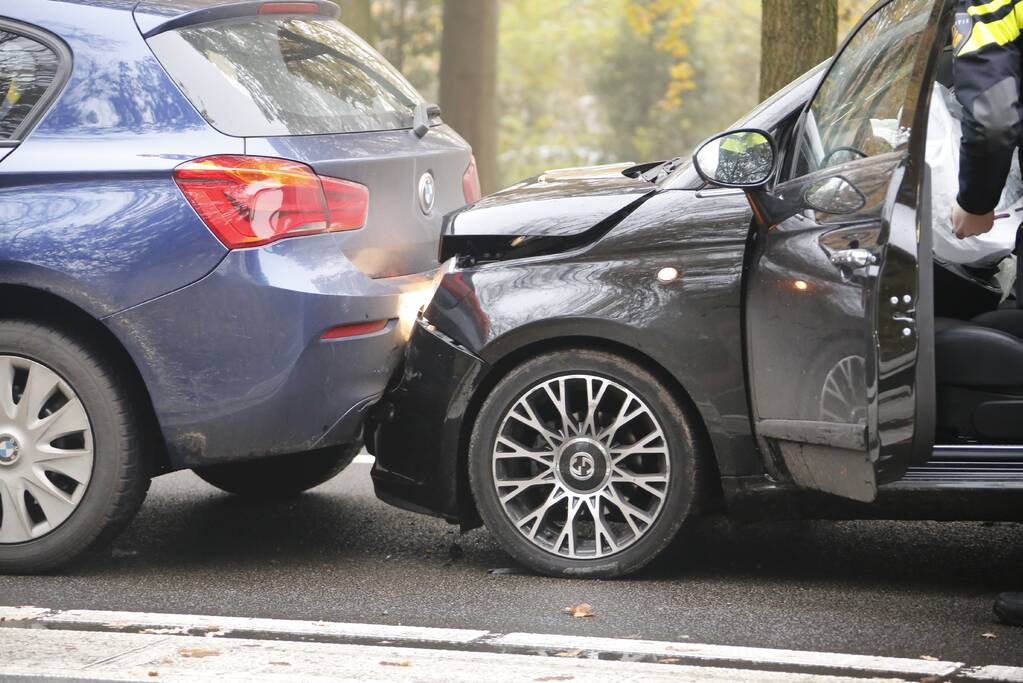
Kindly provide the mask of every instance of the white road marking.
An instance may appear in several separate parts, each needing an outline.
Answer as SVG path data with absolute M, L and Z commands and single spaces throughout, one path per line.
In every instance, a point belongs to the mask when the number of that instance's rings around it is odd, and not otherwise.
M 238 631 L 297 637 L 316 636 L 331 638 L 355 638 L 381 640 L 410 641 L 464 644 L 477 640 L 487 635 L 488 631 L 330 622 L 190 615 L 160 614 L 85 610 L 68 610 L 41 615 L 36 621 L 55 624 L 101 625 L 106 628 L 158 631 L 165 634 L 185 633 L 189 630 L 202 631 L 219 635 Z
M 0 606 L 0 622 L 25 620 L 39 618 L 51 610 L 45 608 L 29 607 L 8 607 Z
M 774 665 L 805 668 L 824 668 L 873 674 L 917 675 L 926 676 L 947 676 L 962 668 L 963 664 L 954 662 L 773 649 L 651 641 L 519 633 L 512 633 L 491 641 L 495 645 L 591 651 L 613 651 L 710 662 L 744 663 L 760 665 Z
M 863 683 L 865 679 L 714 668 L 576 658 L 544 658 L 522 655 L 341 644 L 235 639 L 211 639 L 189 636 L 164 636 L 108 632 L 37 630 L 10 628 L 0 640 L 0 677 L 47 678 L 65 677 L 79 681 L 185 681 L 210 680 L 252 683 L 267 681 L 359 681 L 445 683 L 506 683 L 526 681 L 586 681 L 590 683 L 732 683 L 736 681 L 761 681 L 765 683 Z
M 364 451 L 363 451 L 354 458 L 353 463 L 358 464 L 373 464 L 375 460 L 374 456 L 371 455 Z
M 1006 683 L 1023 683 L 1023 667 L 991 666 L 986 666 L 968 670 L 965 673 L 968 679 L 980 681 L 994 681 Z
M 551 676 L 576 676 L 577 680 L 625 682 L 630 680 L 755 681 L 801 682 L 815 680 L 897 680 L 956 676 L 961 680 L 1023 682 L 1023 667 L 989 666 L 970 669 L 958 662 L 703 644 L 521 633 L 503 634 L 479 630 L 255 618 L 0 606 L 0 679 L 38 675 L 93 680 L 135 680 L 157 670 L 161 680 L 187 680 L 199 675 L 250 681 L 275 680 L 408 680 L 409 667 L 416 666 L 414 680 L 457 683 L 461 681 L 570 680 Z M 200 655 L 191 657 L 181 652 L 197 648 Z

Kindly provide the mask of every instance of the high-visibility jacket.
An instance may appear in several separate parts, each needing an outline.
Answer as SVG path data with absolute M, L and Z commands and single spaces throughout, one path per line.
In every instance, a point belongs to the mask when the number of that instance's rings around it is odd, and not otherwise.
M 1023 0 L 959 0 L 955 41 L 955 94 L 964 109 L 958 202 L 969 213 L 985 214 L 996 209 L 1011 166 L 1013 152 L 1020 146 L 1023 133 L 1023 110 L 1021 106 L 1021 75 L 1023 71 L 1023 37 Z

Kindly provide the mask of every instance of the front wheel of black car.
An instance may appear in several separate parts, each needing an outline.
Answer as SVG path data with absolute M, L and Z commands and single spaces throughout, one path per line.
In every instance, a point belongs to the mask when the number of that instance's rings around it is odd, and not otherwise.
M 194 469 L 195 473 L 206 482 L 226 492 L 246 497 L 277 498 L 294 496 L 328 481 L 337 475 L 350 464 L 361 449 L 361 444 L 354 443 L 303 453 Z
M 591 350 L 553 352 L 523 363 L 500 381 L 483 404 L 472 433 L 469 457 L 470 483 L 481 517 L 505 549 L 519 561 L 544 575 L 614 578 L 639 570 L 659 555 L 675 538 L 685 521 L 695 513 L 701 478 L 698 443 L 693 421 L 666 387 L 645 369 L 617 355 Z
M 0 320 L 0 573 L 36 573 L 62 566 L 108 541 L 132 519 L 148 491 L 149 479 L 144 466 L 136 410 L 137 399 L 123 380 L 125 373 L 107 358 L 97 345 L 66 331 L 31 321 Z

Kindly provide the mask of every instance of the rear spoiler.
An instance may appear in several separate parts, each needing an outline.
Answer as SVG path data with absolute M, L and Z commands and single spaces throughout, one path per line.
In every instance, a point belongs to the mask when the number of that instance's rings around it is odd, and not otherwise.
M 193 25 L 240 17 L 273 14 L 305 14 L 325 16 L 335 18 L 339 16 L 340 9 L 337 4 L 329 0 L 235 0 L 192 9 L 195 3 L 182 2 L 179 10 L 172 3 L 147 0 L 142 0 L 135 10 L 135 20 L 144 37 L 148 38 L 167 31 Z

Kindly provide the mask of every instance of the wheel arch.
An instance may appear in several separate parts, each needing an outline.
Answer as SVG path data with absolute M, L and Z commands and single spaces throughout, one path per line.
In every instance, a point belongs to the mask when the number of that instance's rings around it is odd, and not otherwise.
M 104 324 L 77 305 L 55 294 L 33 287 L 5 283 L 0 285 L 0 319 L 23 319 L 64 328 L 97 347 L 127 380 L 129 390 L 139 402 L 142 422 L 140 426 L 145 442 L 143 452 L 153 476 L 170 470 L 170 465 L 160 426 L 156 416 L 151 397 L 138 368 L 131 356 L 117 337 Z
M 545 353 L 567 350 L 591 350 L 612 353 L 632 362 L 649 372 L 666 387 L 687 416 L 692 417 L 701 454 L 706 462 L 706 478 L 710 482 L 709 499 L 718 500 L 723 498 L 718 460 L 706 421 L 689 391 L 666 367 L 652 356 L 618 337 L 598 334 L 591 330 L 579 331 L 579 321 L 566 319 L 541 333 L 537 330 L 525 330 L 511 338 L 502 338 L 494 342 L 483 355 L 490 368 L 480 379 L 468 404 L 459 429 L 457 448 L 457 490 L 459 513 L 463 530 L 474 528 L 482 524 L 468 479 L 468 448 L 473 425 L 486 398 L 494 387 L 516 367 L 529 359 Z M 557 334 L 558 329 L 574 329 L 575 333 Z M 617 325 L 608 322 L 608 329 L 613 330 Z

